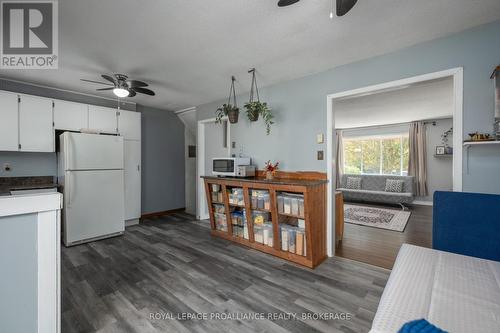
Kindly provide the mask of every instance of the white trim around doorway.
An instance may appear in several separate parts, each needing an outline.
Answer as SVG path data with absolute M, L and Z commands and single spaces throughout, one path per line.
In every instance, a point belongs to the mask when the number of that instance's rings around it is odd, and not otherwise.
M 203 220 L 209 218 L 208 210 L 203 208 L 203 198 L 205 194 L 204 182 L 201 176 L 205 175 L 205 167 L 206 163 L 205 158 L 205 125 L 209 123 L 216 123 L 216 118 L 207 119 L 198 121 L 197 128 L 197 175 L 196 206 L 196 216 L 198 220 Z M 226 143 L 227 141 L 227 157 L 231 156 L 231 144 L 230 129 L 231 127 L 227 117 L 225 117 L 221 120 L 227 124 Z
M 334 111 L 333 102 L 335 99 L 393 89 L 399 87 L 432 80 L 449 77 L 453 77 L 454 87 L 454 99 L 453 122 L 454 133 L 453 138 L 454 153 L 453 158 L 453 191 L 462 191 L 462 180 L 463 175 L 462 171 L 463 141 L 463 68 L 459 67 L 450 69 L 402 79 L 332 94 L 327 96 L 327 172 L 328 178 L 327 201 L 327 250 L 328 256 L 335 256 L 335 225 L 333 218 L 335 215 L 335 198 L 334 194 L 336 181 L 335 176 L 335 151 L 336 141 L 334 135 L 335 126 L 334 121 Z

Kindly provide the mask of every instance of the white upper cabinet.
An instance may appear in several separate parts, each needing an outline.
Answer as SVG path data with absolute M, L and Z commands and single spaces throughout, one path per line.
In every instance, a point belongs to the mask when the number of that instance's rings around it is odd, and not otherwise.
M 79 103 L 65 101 L 59 100 L 54 100 L 54 128 L 60 130 L 81 131 L 79 130 L 88 128 L 88 105 Z
M 88 128 L 94 130 L 104 133 L 117 133 L 118 122 L 117 117 L 117 110 L 112 108 L 89 105 L 88 108 L 88 122 L 89 120 Z
M 53 103 L 51 99 L 36 97 L 34 96 L 20 95 L 19 112 L 19 137 L 20 151 L 33 152 L 55 152 L 54 141 L 53 116 Z
M 137 112 L 120 110 L 118 118 L 118 126 L 119 134 L 125 138 L 123 139 L 130 140 L 141 140 L 141 113 Z
M 125 220 L 138 219 L 141 215 L 141 141 L 136 141 L 124 140 L 124 169 L 125 199 Z
M 18 95 L 17 94 L 0 91 L 0 151 L 17 151 L 18 149 Z

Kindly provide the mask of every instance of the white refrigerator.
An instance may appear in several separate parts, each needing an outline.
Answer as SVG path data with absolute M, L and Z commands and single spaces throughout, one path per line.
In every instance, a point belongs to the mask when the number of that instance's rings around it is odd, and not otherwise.
M 124 234 L 124 148 L 123 137 L 106 135 L 65 132 L 60 135 L 60 145 L 58 159 L 58 183 L 63 186 L 64 202 L 62 215 L 63 221 L 63 241 L 66 246 L 70 246 Z

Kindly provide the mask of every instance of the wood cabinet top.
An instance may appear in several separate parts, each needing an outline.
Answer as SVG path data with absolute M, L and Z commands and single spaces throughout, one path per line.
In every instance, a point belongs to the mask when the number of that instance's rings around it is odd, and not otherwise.
M 210 181 L 217 181 L 222 182 L 227 181 L 232 182 L 251 183 L 255 183 L 273 185 L 305 186 L 306 187 L 320 185 L 325 184 L 329 181 L 325 179 L 304 179 L 282 178 L 276 178 L 268 181 L 265 177 L 249 177 L 245 178 L 231 177 L 203 176 L 200 176 L 204 179 Z

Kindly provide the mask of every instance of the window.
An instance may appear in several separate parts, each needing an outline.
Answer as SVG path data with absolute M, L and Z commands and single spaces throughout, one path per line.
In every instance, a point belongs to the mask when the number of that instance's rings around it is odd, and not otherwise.
M 409 141 L 408 134 L 400 134 L 398 135 L 369 137 L 349 138 L 344 138 L 344 173 L 351 174 L 370 174 L 393 175 L 408 175 Z

